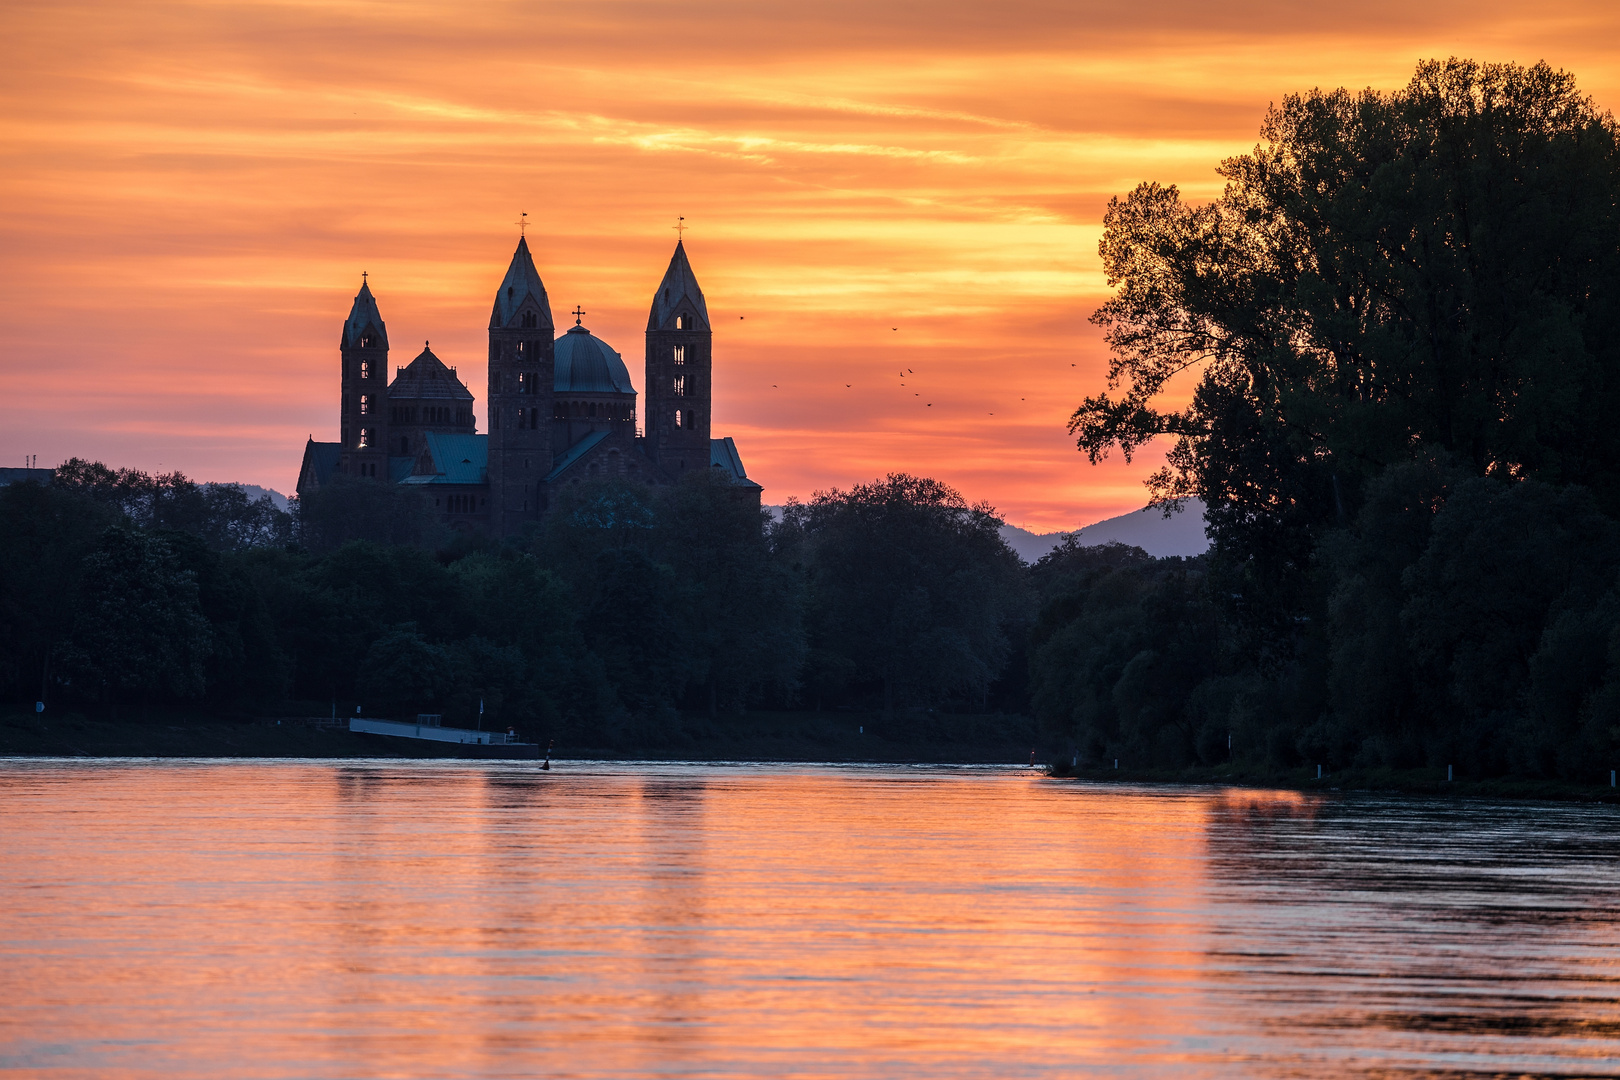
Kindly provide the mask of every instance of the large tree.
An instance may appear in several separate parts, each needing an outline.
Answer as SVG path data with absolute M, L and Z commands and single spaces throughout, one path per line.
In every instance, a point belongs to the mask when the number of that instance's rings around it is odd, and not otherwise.
M 1275 583 L 1304 568 L 1323 527 L 1352 521 L 1366 482 L 1392 465 L 1442 455 L 1478 475 L 1586 485 L 1610 514 L 1620 507 L 1620 321 L 1620 149 L 1615 121 L 1576 90 L 1573 77 L 1545 66 L 1485 65 L 1454 59 L 1421 63 L 1408 87 L 1396 92 L 1311 91 L 1270 109 L 1254 152 L 1222 163 L 1225 191 L 1207 205 L 1186 204 L 1174 188 L 1147 183 L 1109 205 L 1100 250 L 1115 295 L 1093 315 L 1113 351 L 1108 393 L 1086 399 L 1070 421 L 1080 449 L 1095 461 L 1117 447 L 1128 455 L 1156 435 L 1174 437 L 1167 464 L 1149 484 L 1158 502 L 1196 495 L 1207 500 L 1216 547 L 1245 560 Z
M 980 701 L 1001 672 L 1011 650 L 1010 630 L 1026 620 L 1032 599 L 1023 580 L 1021 563 L 999 535 L 1000 520 L 988 505 L 969 505 L 955 489 L 931 479 L 891 473 L 885 480 L 817 493 L 809 505 L 789 504 L 783 528 L 794 535 L 809 573 L 809 615 L 817 652 L 842 659 L 856 678 L 881 684 L 886 712 L 897 704 L 930 704 L 954 697 Z

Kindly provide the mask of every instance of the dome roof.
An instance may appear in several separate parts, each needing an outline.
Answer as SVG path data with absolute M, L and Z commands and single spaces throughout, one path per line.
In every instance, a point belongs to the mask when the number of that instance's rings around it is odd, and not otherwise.
M 619 354 L 580 325 L 576 325 L 556 340 L 554 350 L 555 361 L 554 390 L 558 393 L 635 393 L 627 368 Z

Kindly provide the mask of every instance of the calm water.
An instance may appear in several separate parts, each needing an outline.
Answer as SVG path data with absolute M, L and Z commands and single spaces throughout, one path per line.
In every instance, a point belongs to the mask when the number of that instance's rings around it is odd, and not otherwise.
M 1251 791 L 1129 789 L 1049 781 L 1026 770 L 569 765 L 542 774 L 530 763 L 25 762 L 0 762 L 0 1073 L 56 1077 L 1333 1077 L 1620 1076 L 1620 814 L 1612 807 L 1472 803 Z

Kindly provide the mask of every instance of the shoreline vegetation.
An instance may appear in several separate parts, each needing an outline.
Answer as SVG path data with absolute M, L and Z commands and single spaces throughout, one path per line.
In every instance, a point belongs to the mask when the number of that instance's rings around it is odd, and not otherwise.
M 1174 768 L 1142 768 L 1083 765 L 1077 768 L 1038 749 L 1040 734 L 1033 718 L 1001 715 L 934 715 L 886 725 L 881 713 L 760 713 L 728 717 L 716 725 L 700 714 L 686 719 L 679 736 L 639 748 L 568 746 L 554 748 L 551 760 L 784 764 L 1002 765 L 1027 767 L 1031 749 L 1037 749 L 1035 769 L 1043 778 L 1136 786 L 1206 786 L 1297 791 L 1303 794 L 1379 793 L 1466 799 L 1578 802 L 1620 804 L 1620 791 L 1606 784 L 1516 777 L 1446 779 L 1446 768 L 1349 768 L 1316 776 L 1314 766 L 1276 767 L 1242 763 Z M 202 719 L 181 714 L 134 722 L 96 719 L 75 713 L 49 717 L 19 712 L 0 713 L 0 762 L 33 758 L 288 759 L 337 761 L 371 759 L 424 760 L 450 757 L 442 747 L 312 725 L 299 718 Z
M 1034 720 L 1026 716 L 987 714 L 906 714 L 887 722 L 879 712 L 752 712 L 709 717 L 701 713 L 682 714 L 656 738 L 559 742 L 552 749 L 552 759 L 753 761 L 866 763 L 1025 764 L 1041 738 Z M 147 720 L 112 720 L 75 713 L 40 715 L 18 711 L 0 712 L 0 757 L 201 757 L 430 758 L 454 756 L 442 746 L 319 726 L 298 717 L 205 718 L 184 714 L 159 714 Z

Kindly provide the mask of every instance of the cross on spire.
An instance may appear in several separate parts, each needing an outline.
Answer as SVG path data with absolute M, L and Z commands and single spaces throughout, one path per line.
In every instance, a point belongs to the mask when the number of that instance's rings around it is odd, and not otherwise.
M 586 313 L 577 303 L 575 308 L 571 313 L 576 316 L 576 326 L 581 325 L 582 316 Z
M 678 234 L 678 242 L 682 237 L 684 230 L 689 227 L 684 225 L 684 216 L 678 216 L 678 221 L 677 225 L 672 227 Z
M 367 280 L 367 272 L 362 271 L 363 284 L 365 284 Z
M 515 223 L 520 225 L 520 237 L 524 236 L 527 223 L 527 212 L 521 212 L 519 221 Z

